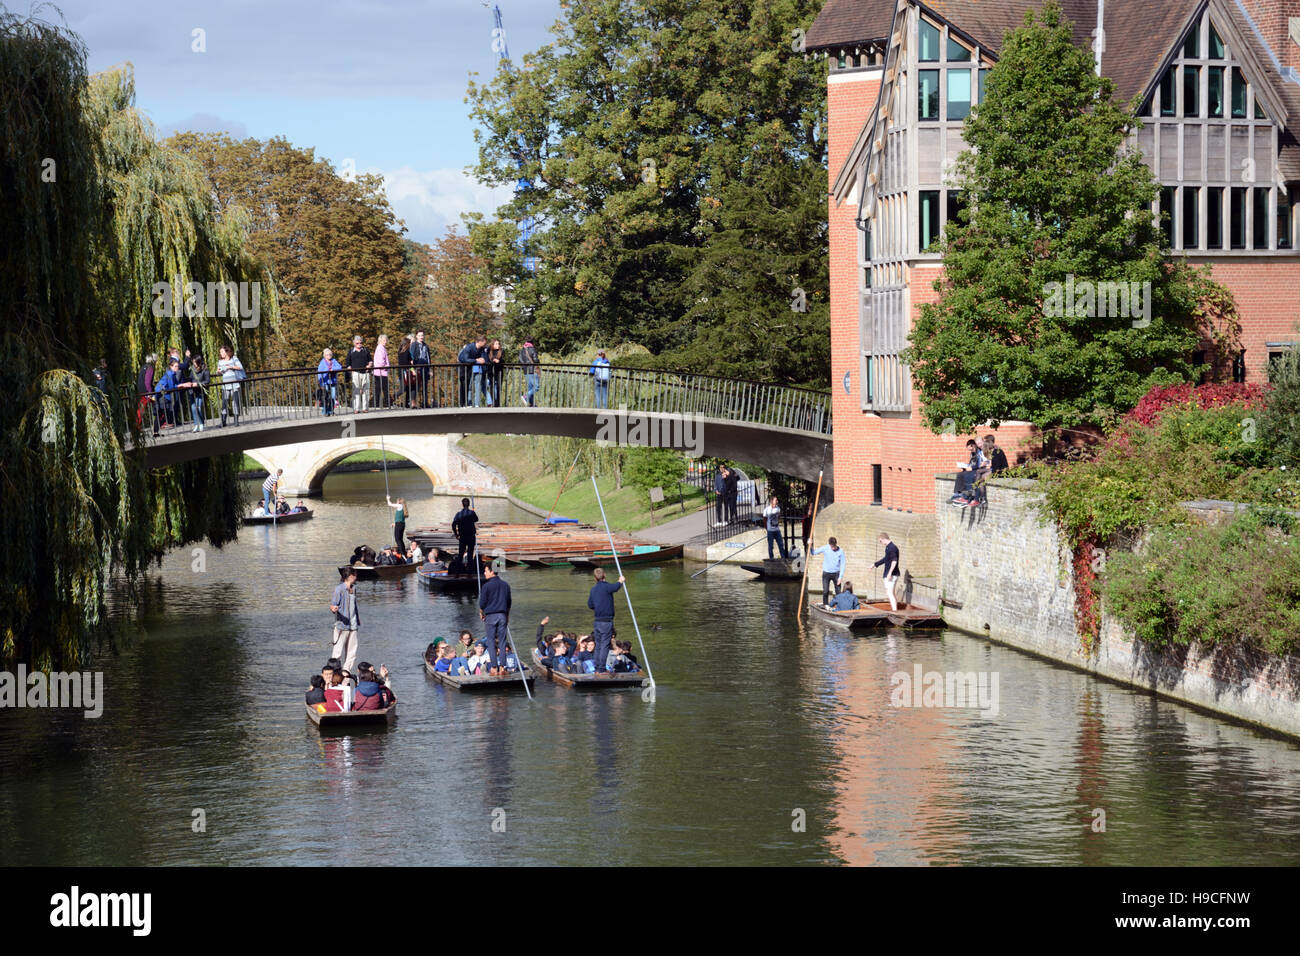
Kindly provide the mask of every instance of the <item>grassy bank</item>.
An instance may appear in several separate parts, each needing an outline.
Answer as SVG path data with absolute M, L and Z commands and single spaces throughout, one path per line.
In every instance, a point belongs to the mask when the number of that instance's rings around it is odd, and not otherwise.
M 589 478 L 575 472 L 556 505 L 556 498 L 565 475 L 547 473 L 537 454 L 535 440 L 527 436 L 476 435 L 464 437 L 459 444 L 465 451 L 501 472 L 514 496 L 547 512 L 555 505 L 555 513 L 595 524 L 601 521 L 600 509 Z M 616 490 L 612 477 L 598 477 L 597 482 L 611 529 L 618 531 L 636 531 L 680 517 L 683 513 L 678 501 L 677 487 L 664 487 L 666 501 L 652 512 L 647 492 L 628 485 Z M 697 488 L 684 488 L 686 514 L 704 505 L 704 495 Z

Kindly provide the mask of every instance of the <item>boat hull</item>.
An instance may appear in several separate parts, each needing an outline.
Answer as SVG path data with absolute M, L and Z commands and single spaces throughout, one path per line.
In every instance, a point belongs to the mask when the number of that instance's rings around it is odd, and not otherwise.
M 388 725 L 396 718 L 398 702 L 394 701 L 388 708 L 377 710 L 340 712 L 319 712 L 312 704 L 305 705 L 308 718 L 322 730 L 343 730 L 367 728 Z
M 245 525 L 264 525 L 277 526 L 309 520 L 314 516 L 310 508 L 303 511 L 280 516 L 260 517 L 244 516 L 241 521 Z
M 650 682 L 643 672 L 629 674 L 623 673 L 587 674 L 571 674 L 553 670 L 542 663 L 542 658 L 535 646 L 532 651 L 532 657 L 538 671 L 550 681 L 578 691 L 597 691 L 646 687 Z
M 524 681 L 528 682 L 529 688 L 535 684 L 535 676 L 531 670 L 525 667 L 523 678 L 517 673 L 500 677 L 485 675 L 474 675 L 456 676 L 438 671 L 422 657 L 426 675 L 449 687 L 465 692 L 504 692 L 512 690 L 524 690 Z

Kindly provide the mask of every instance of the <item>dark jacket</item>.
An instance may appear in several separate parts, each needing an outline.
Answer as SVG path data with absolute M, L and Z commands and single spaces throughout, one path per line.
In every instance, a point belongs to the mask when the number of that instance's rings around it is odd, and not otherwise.
M 452 523 L 452 530 L 457 539 L 462 541 L 475 539 L 476 535 L 476 524 L 479 520 L 476 512 L 469 508 L 465 508 L 456 514 Z
M 899 567 L 900 553 L 896 544 L 892 540 L 886 545 L 884 556 L 872 565 L 878 567 L 884 565 L 883 574 L 885 578 L 895 577 L 899 576 Z
M 992 469 L 992 474 L 998 474 L 1008 469 L 1009 463 L 1004 451 L 999 447 L 995 445 L 991 461 Z
M 313 688 L 306 692 L 305 698 L 307 705 L 313 705 L 321 703 L 325 703 L 326 699 L 324 688 Z
M 349 351 L 347 355 L 347 366 L 351 371 L 362 372 L 367 371 L 367 365 L 372 362 L 372 355 L 370 351 L 363 346 L 360 350 L 354 349 Z
M 430 351 L 427 343 L 413 342 L 410 348 L 410 357 L 412 365 L 421 366 L 430 364 Z
M 622 588 L 622 584 L 617 582 L 597 581 L 589 593 L 588 607 L 593 610 L 595 620 L 600 621 L 607 620 L 612 622 L 615 612 L 613 595 Z
M 508 614 L 511 607 L 511 595 L 509 586 L 501 577 L 494 577 L 484 582 L 480 594 L 479 607 L 483 614 L 503 613 Z
M 729 500 L 733 500 L 737 497 L 739 479 L 735 471 L 730 471 L 726 477 L 724 495 Z
M 480 350 L 475 343 L 471 342 L 462 347 L 458 355 L 458 362 L 465 365 L 476 364 L 478 358 L 483 357 L 483 350 Z
M 727 478 L 720 471 L 715 473 L 714 482 L 714 493 L 720 495 L 724 495 L 726 491 L 726 486 Z
M 535 374 L 538 369 L 539 359 L 535 346 L 528 345 L 521 348 L 519 358 L 520 363 L 523 367 L 525 374 Z

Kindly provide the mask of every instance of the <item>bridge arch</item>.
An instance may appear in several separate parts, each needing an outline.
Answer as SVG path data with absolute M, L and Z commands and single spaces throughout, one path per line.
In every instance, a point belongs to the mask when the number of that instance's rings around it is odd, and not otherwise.
M 448 471 L 448 437 L 444 435 L 410 434 L 382 435 L 363 435 L 249 449 L 244 452 L 270 472 L 284 468 L 280 486 L 287 496 L 320 494 L 325 477 L 341 461 L 361 451 L 384 451 L 391 456 L 409 460 L 422 470 L 434 488 L 443 487 Z

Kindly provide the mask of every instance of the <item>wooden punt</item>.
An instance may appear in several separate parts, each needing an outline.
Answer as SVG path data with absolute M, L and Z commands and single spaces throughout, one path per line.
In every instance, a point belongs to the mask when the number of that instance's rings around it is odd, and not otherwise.
M 408 563 L 400 565 L 378 565 L 374 566 L 362 565 L 347 565 L 339 566 L 339 572 L 341 577 L 354 570 L 359 581 L 387 579 L 402 577 L 417 572 L 420 566 L 414 563 Z
M 426 674 L 445 685 L 466 692 L 486 692 L 516 690 L 523 690 L 525 679 L 530 688 L 535 685 L 535 677 L 531 669 L 524 666 L 524 678 L 517 673 L 504 676 L 478 675 L 453 676 L 447 673 L 437 671 L 430 663 L 421 656 Z
M 625 566 L 657 563 L 682 558 L 683 545 L 671 546 L 645 546 L 632 551 L 618 553 L 618 563 Z M 615 565 L 614 555 L 607 550 L 603 552 L 597 552 L 587 557 L 570 559 L 569 564 L 577 568 L 588 569 L 599 567 L 611 567 Z
M 241 519 L 244 525 L 270 525 L 275 526 L 294 523 L 309 520 L 314 516 L 311 508 L 298 512 L 292 512 L 286 515 L 257 517 L 245 516 Z
M 810 605 L 813 616 L 832 626 L 845 629 L 859 629 L 883 627 L 924 628 L 942 628 L 944 623 L 938 611 L 908 604 L 899 606 L 898 611 L 892 611 L 887 601 L 862 602 L 862 608 L 854 611 L 834 611 L 816 602 Z
M 394 701 L 389 707 L 385 709 L 342 712 L 320 712 L 312 704 L 305 705 L 308 718 L 321 729 L 346 729 L 371 727 L 390 724 L 396 717 L 398 702 Z
M 800 579 L 803 574 L 802 564 L 791 560 L 775 559 L 766 559 L 760 564 L 742 564 L 741 568 L 754 574 L 761 578 L 777 580 L 787 580 Z
M 435 571 L 428 563 L 417 568 L 417 574 L 420 581 L 435 591 L 473 591 L 479 587 L 479 580 L 477 576 L 472 574 L 452 575 L 445 571 Z
M 555 671 L 544 664 L 540 653 L 535 646 L 532 650 L 532 658 L 539 671 L 553 682 L 576 690 L 591 691 L 621 688 L 623 689 L 648 686 L 649 681 L 643 672 L 632 673 L 574 674 Z

